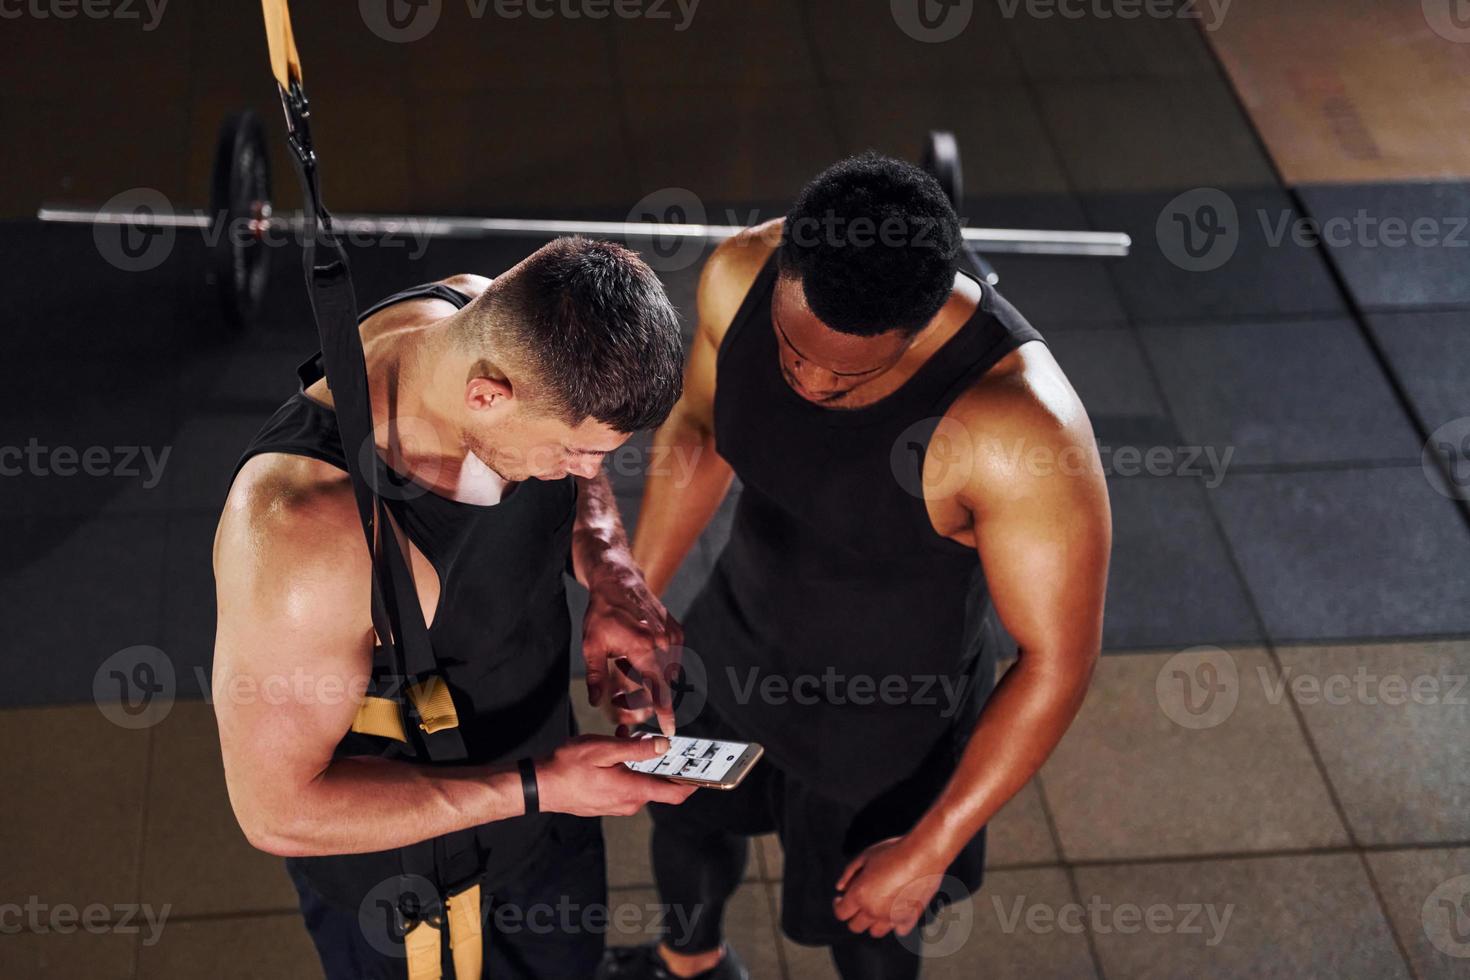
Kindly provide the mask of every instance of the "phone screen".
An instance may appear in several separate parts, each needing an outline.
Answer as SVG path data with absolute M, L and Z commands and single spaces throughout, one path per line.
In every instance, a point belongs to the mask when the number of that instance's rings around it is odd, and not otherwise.
M 686 779 L 715 783 L 722 781 L 749 747 L 748 743 L 695 738 L 675 735 L 670 740 L 671 746 L 668 752 L 653 759 L 625 764 L 636 771 L 653 775 Z

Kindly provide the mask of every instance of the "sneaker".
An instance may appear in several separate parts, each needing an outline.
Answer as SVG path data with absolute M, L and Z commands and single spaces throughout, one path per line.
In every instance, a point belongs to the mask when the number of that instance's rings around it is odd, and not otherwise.
M 605 953 L 596 975 L 596 980 L 750 980 L 749 972 L 729 944 L 724 944 L 724 956 L 715 967 L 689 978 L 680 978 L 669 969 L 659 952 L 657 943 L 649 943 L 638 946 L 609 948 Z

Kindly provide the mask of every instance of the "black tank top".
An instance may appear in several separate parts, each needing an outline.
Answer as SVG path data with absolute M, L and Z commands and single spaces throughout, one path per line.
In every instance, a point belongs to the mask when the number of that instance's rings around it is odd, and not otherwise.
M 506 763 L 528 756 L 545 756 L 567 740 L 572 730 L 568 693 L 570 681 L 570 624 L 563 575 L 568 564 L 577 490 L 573 479 L 520 482 L 495 506 L 456 503 L 393 473 L 375 453 L 384 499 L 409 539 L 433 565 L 440 583 L 440 596 L 429 630 L 435 657 L 454 696 L 470 764 Z M 279 408 L 245 449 L 239 465 L 264 452 L 313 457 L 345 470 L 343 450 L 334 412 L 306 395 L 303 390 L 323 376 L 319 353 L 297 369 L 302 388 Z M 376 884 L 401 871 L 397 851 L 291 860 L 322 894 L 352 908 Z M 489 823 L 478 831 L 491 890 L 533 854 L 547 822 L 545 814 Z M 470 298 L 439 283 L 400 291 L 363 312 L 360 321 L 397 302 L 434 297 L 464 308 Z M 337 755 L 404 757 L 400 742 L 350 732 L 338 747 Z
M 992 685 L 992 666 L 981 641 L 988 596 L 977 554 L 933 530 L 918 478 L 933 432 L 955 398 L 1008 353 L 1040 336 L 992 286 L 982 283 L 983 298 L 973 317 L 898 389 L 872 405 L 848 410 L 824 408 L 799 397 L 782 378 L 770 307 L 777 270 L 774 256 L 753 284 L 719 350 L 714 414 L 716 446 L 743 483 L 730 538 L 705 589 L 687 616 L 689 643 L 705 664 L 712 705 L 745 735 L 764 744 L 774 763 L 828 797 L 859 806 L 873 800 L 932 762 L 951 768 Z M 781 678 L 768 694 L 760 686 L 769 677 Z

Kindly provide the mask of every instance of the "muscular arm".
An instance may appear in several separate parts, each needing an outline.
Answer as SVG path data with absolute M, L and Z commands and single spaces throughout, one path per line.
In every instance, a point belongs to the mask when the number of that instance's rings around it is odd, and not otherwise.
M 978 396 L 971 408 L 975 416 L 991 420 L 976 435 L 973 474 L 960 499 L 973 516 L 976 542 L 998 616 L 1020 646 L 1019 662 L 1004 676 L 983 712 L 955 775 L 913 833 L 950 860 L 1035 774 L 1054 749 L 1081 706 L 1099 653 L 1111 531 L 1107 492 L 1089 421 L 1060 372 L 1043 371 L 1035 386 L 1016 377 L 1005 380 L 1001 391 Z M 998 420 L 1004 434 L 994 434 Z
M 697 327 L 686 368 L 683 395 L 667 422 L 654 433 L 653 460 L 676 460 L 678 464 L 649 467 L 633 551 L 654 592 L 663 593 L 688 552 L 722 502 L 734 477 L 731 468 L 718 454 L 714 434 L 714 405 L 717 357 L 720 345 L 744 298 L 779 238 L 779 222 L 770 222 L 728 240 L 714 251 L 702 272 L 697 298 Z
M 372 758 L 333 758 L 334 750 L 352 724 L 370 675 L 372 642 L 368 601 L 370 566 L 351 496 L 342 479 L 309 473 L 326 465 L 302 459 L 279 464 L 260 456 L 245 467 L 230 494 L 215 542 L 218 623 L 212 683 L 228 792 L 241 829 L 256 848 L 281 856 L 309 856 L 386 850 L 525 812 L 519 773 L 509 766 L 432 767 Z M 542 810 L 592 815 L 633 813 L 647 801 L 681 803 L 688 789 L 624 769 L 621 761 L 651 758 L 667 748 L 657 740 L 621 740 L 588 736 L 569 743 L 536 764 Z
M 372 632 L 368 629 L 368 557 L 348 498 L 329 492 L 308 499 L 278 486 L 250 482 L 247 472 L 232 493 L 214 545 L 218 616 L 213 685 L 228 791 L 240 825 L 253 846 L 278 855 L 301 856 L 383 850 L 524 812 L 518 776 L 490 766 L 436 769 L 372 759 L 333 759 L 333 751 L 353 721 L 371 669 Z
M 970 472 L 956 499 L 970 515 L 970 528 L 1000 619 L 1019 643 L 1020 656 L 987 703 L 956 771 L 938 798 L 908 835 L 873 845 L 850 864 L 839 881 L 836 911 L 853 932 L 870 931 L 876 936 L 912 930 L 932 889 L 922 896 L 919 881 L 937 881 L 968 841 L 1033 777 L 1061 739 L 1082 704 L 1099 651 L 1111 529 L 1106 489 L 1089 422 L 1079 401 L 1047 352 L 1029 353 L 1037 368 L 984 383 L 961 399 L 951 414 L 971 434 Z

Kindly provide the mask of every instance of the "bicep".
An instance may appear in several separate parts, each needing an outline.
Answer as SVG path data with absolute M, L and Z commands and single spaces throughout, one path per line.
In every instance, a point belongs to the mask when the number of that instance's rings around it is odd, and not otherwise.
M 371 669 L 372 634 L 366 627 L 366 583 L 339 562 L 303 559 L 300 546 L 268 541 L 247 549 L 246 542 L 263 536 L 222 527 L 216 570 L 219 612 L 212 689 L 227 780 L 235 806 L 268 805 L 317 777 L 329 764 L 336 746 L 352 724 Z
M 1064 432 L 1053 448 L 1087 464 L 1030 473 L 1026 465 L 981 475 L 985 485 L 973 497 L 976 543 L 998 616 L 1023 650 L 1048 656 L 1092 657 L 1100 646 L 1103 606 L 1111 539 L 1111 525 L 1106 487 L 1089 432 Z

